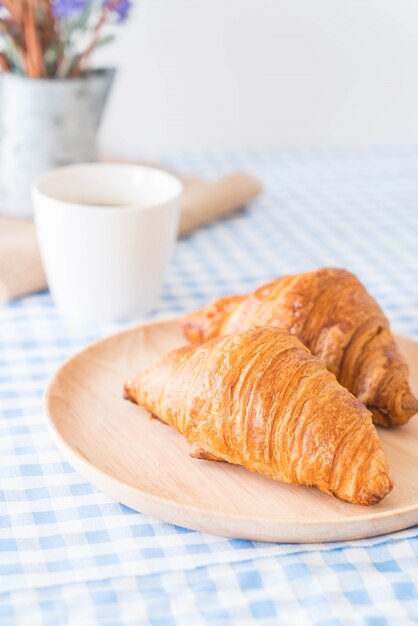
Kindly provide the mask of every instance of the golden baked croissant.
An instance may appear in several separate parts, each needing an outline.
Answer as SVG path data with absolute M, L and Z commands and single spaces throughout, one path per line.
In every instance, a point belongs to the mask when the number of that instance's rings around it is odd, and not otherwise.
M 324 492 L 349 502 L 365 505 L 378 503 L 392 488 L 385 457 L 369 411 L 337 381 L 335 377 L 298 339 L 282 329 L 263 327 L 248 330 L 240 334 L 217 338 L 199 347 L 186 346 L 164 356 L 156 365 L 128 380 L 125 385 L 125 397 L 139 404 L 184 435 L 199 451 L 191 456 L 221 460 L 240 465 L 283 482 L 315 486 Z
M 408 367 L 396 344 L 387 319 L 380 307 L 357 278 L 348 271 L 340 269 L 321 269 L 313 272 L 278 278 L 246 296 L 228 296 L 184 317 L 182 323 L 185 334 L 193 343 L 201 343 L 217 336 L 238 332 L 254 326 L 271 325 L 281 327 L 295 335 L 317 356 L 323 360 L 329 370 L 335 374 L 339 382 L 350 391 L 371 410 L 375 424 L 387 426 L 405 424 L 412 415 L 418 412 L 418 401 L 411 392 L 408 381 Z

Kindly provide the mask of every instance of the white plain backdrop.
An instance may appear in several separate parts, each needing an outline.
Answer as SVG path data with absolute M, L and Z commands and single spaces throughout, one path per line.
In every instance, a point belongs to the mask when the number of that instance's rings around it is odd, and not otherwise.
M 102 127 L 101 142 L 104 151 L 120 156 L 150 155 L 181 149 L 205 149 L 278 146 L 289 147 L 416 142 L 418 138 L 418 0 L 134 0 L 134 10 L 129 23 L 118 31 L 118 41 L 97 55 L 96 63 L 117 65 L 120 70 Z

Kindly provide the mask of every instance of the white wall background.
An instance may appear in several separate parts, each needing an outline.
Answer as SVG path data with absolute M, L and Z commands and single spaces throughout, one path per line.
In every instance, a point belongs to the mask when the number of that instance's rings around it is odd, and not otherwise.
M 120 72 L 102 129 L 102 144 L 105 151 L 120 155 L 157 154 L 162 151 L 181 149 L 265 146 L 298 146 L 414 142 L 418 141 L 418 0 L 134 0 L 135 8 L 130 23 L 121 29 L 118 42 L 97 56 L 97 62 L 118 64 Z

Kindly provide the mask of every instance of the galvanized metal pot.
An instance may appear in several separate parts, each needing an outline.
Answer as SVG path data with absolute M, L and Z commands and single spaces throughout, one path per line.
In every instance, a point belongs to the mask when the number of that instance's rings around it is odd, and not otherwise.
M 0 212 L 14 217 L 30 217 L 32 213 L 32 203 L 30 193 L 30 187 L 33 179 L 47 169 L 63 165 L 97 160 L 96 135 L 115 72 L 113 69 L 94 70 L 85 76 L 71 79 L 31 79 L 8 73 L 0 75 Z

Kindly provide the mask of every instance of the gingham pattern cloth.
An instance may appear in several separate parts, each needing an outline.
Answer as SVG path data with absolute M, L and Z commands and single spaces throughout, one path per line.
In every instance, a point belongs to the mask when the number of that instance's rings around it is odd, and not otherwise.
M 65 358 L 94 339 L 120 329 L 124 324 L 96 325 L 76 323 L 58 315 L 47 293 L 35 295 L 0 309 L 0 625 L 45 626 L 103 624 L 110 626 L 149 624 L 153 626 L 254 624 L 335 626 L 358 623 L 376 626 L 418 623 L 418 528 L 368 540 L 347 543 L 312 545 L 267 544 L 219 538 L 175 527 L 128 509 L 99 492 L 68 465 L 55 448 L 44 422 L 41 399 L 47 379 Z M 178 170 L 209 177 L 241 168 L 261 177 L 266 189 L 262 197 L 237 216 L 202 229 L 179 241 L 156 315 L 178 314 L 226 293 L 246 291 L 278 275 L 326 266 L 342 266 L 354 271 L 380 301 L 396 331 L 418 337 L 418 147 L 379 148 L 308 151 L 260 151 L 166 155 L 165 162 Z

